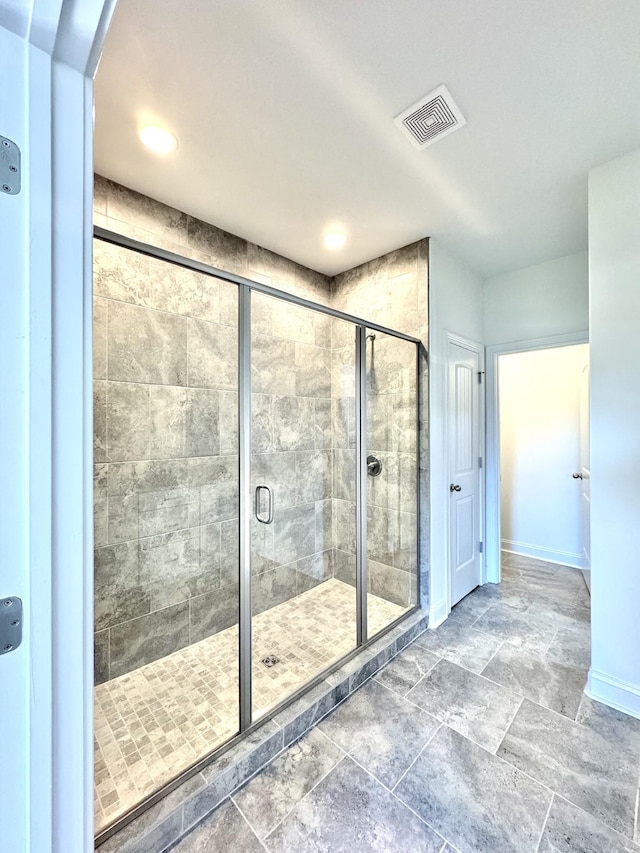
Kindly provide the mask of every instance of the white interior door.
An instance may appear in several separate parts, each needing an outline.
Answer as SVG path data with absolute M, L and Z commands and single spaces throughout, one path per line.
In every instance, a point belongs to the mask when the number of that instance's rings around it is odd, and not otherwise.
M 451 594 L 451 606 L 455 604 L 481 583 L 479 466 L 480 448 L 479 407 L 479 389 L 480 353 L 450 342 L 448 352 L 448 439 L 449 495 L 449 559 Z
M 580 387 L 580 472 L 582 476 L 581 485 L 581 523 L 582 531 L 583 573 L 589 590 L 591 589 L 590 570 L 591 565 L 590 550 L 590 458 L 589 403 L 589 393 L 590 371 L 589 364 L 585 364 L 582 369 Z

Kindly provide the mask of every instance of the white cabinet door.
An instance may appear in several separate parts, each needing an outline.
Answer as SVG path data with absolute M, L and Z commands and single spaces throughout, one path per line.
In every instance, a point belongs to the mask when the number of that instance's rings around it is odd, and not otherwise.
M 449 342 L 448 359 L 448 404 L 449 522 L 449 557 L 452 607 L 481 583 L 479 464 L 480 451 L 479 440 L 479 382 L 480 358 L 479 353 Z

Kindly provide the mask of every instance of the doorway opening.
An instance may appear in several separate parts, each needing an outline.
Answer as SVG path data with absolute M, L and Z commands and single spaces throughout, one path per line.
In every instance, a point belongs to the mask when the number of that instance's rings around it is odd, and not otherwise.
M 588 404 L 589 353 L 587 343 L 504 354 L 498 356 L 500 508 L 500 551 L 512 563 L 517 557 L 583 570 L 589 578 L 589 503 Z

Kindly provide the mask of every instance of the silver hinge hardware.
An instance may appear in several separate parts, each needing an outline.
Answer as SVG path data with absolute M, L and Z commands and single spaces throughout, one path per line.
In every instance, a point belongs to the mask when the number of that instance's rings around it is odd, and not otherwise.
M 7 194 L 19 194 L 21 187 L 21 159 L 20 150 L 14 141 L 0 135 L 0 186 L 3 192 Z
M 21 599 L 17 597 L 5 597 L 0 600 L 0 655 L 6 654 L 18 648 L 22 641 L 23 608 Z

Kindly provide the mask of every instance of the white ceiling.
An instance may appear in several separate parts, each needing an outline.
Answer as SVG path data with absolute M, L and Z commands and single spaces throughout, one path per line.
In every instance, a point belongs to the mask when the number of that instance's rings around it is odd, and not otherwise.
M 330 275 L 427 235 L 436 237 L 486 277 L 584 249 L 587 241 L 587 171 L 640 145 L 640 1 L 632 0 L 255 0 L 119 0 L 96 81 L 96 172 Z M 392 122 L 395 115 L 441 83 L 446 83 L 468 122 L 465 127 L 422 152 L 412 147 Z M 136 136 L 139 125 L 161 122 L 179 137 L 179 150 L 163 159 L 143 149 Z M 322 231 L 332 223 L 341 223 L 350 234 L 346 249 L 334 254 L 322 247 Z

